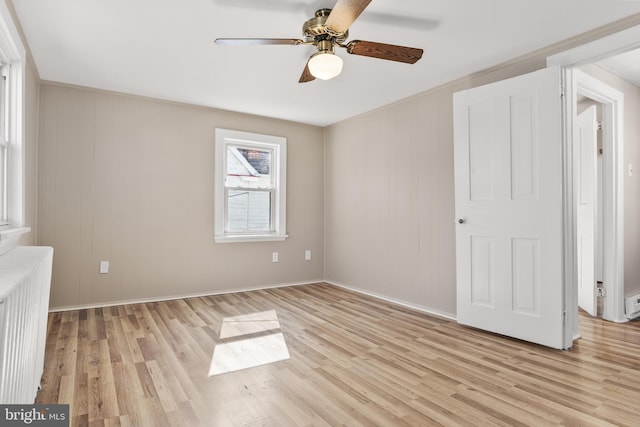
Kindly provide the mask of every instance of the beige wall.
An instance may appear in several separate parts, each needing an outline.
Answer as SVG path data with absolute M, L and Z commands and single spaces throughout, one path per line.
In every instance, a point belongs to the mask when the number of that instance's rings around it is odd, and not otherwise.
M 640 87 L 626 81 L 594 65 L 583 67 L 584 71 L 606 84 L 624 93 L 624 159 L 623 163 L 624 173 L 624 269 L 625 297 L 640 293 L 640 238 L 640 169 L 640 109 Z M 628 175 L 628 164 L 633 164 L 636 170 L 633 178 Z
M 235 113 L 51 84 L 42 82 L 40 94 L 40 121 L 38 245 L 52 245 L 55 250 L 51 304 L 52 308 L 237 290 L 265 286 L 318 280 L 323 278 L 323 144 L 321 128 Z M 215 244 L 213 238 L 214 131 L 217 127 L 284 136 L 288 138 L 287 229 L 290 236 L 285 242 L 239 243 Z M 100 260 L 111 261 L 110 274 L 97 274 Z M 312 249 L 313 261 L 304 261 L 305 249 Z M 271 263 L 271 254 L 279 251 L 279 263 Z
M 325 278 L 329 281 L 402 302 L 437 313 L 455 316 L 455 242 L 452 95 L 457 91 L 507 78 L 546 67 L 546 57 L 611 33 L 639 22 L 637 15 L 631 21 L 611 26 L 540 51 L 487 71 L 430 91 L 403 102 L 336 124 L 325 130 Z M 638 239 L 630 245 L 629 254 L 637 254 Z M 637 152 L 637 148 L 628 147 L 625 155 Z M 625 192 L 635 191 L 629 185 Z
M 325 136 L 325 277 L 330 281 L 448 314 L 455 313 L 455 265 L 453 159 L 452 139 L 450 90 L 442 90 L 329 127 Z

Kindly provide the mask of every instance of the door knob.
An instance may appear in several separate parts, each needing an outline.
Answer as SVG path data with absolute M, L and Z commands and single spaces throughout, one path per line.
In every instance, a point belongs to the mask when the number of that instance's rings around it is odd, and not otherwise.
M 464 219 L 460 218 L 459 220 L 458 218 L 458 223 L 461 224 L 462 224 L 466 221 Z

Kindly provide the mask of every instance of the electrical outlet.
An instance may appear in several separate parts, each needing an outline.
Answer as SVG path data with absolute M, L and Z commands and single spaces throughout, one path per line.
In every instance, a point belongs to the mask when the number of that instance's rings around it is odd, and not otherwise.
M 101 274 L 105 274 L 109 273 L 109 261 L 101 261 L 99 267 L 99 273 Z
M 272 261 L 273 263 L 277 263 L 279 261 L 279 257 L 278 252 L 273 252 L 272 255 Z
M 604 288 L 598 287 L 597 290 L 597 297 L 604 297 L 605 295 Z
M 310 261 L 311 259 L 311 250 L 306 250 L 305 253 L 305 259 L 306 261 Z

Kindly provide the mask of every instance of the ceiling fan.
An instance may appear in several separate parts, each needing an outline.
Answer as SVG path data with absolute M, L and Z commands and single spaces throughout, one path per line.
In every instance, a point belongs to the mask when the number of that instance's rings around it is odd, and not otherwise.
M 264 38 L 217 38 L 214 43 L 220 45 L 314 45 L 318 51 L 309 58 L 300 78 L 299 83 L 309 82 L 317 78 L 327 80 L 337 76 L 342 70 L 343 60 L 334 53 L 335 47 L 345 48 L 348 54 L 358 55 L 412 64 L 416 63 L 422 56 L 424 50 L 415 48 L 368 41 L 354 40 L 347 43 L 348 29 L 369 4 L 373 0 L 338 0 L 333 9 L 320 9 L 315 12 L 315 16 L 304 23 L 302 30 L 304 39 Z

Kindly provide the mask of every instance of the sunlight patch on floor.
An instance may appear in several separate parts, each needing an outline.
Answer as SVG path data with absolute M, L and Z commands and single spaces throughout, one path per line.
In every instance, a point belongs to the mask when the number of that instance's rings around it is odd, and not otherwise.
M 218 375 L 254 367 L 289 359 L 290 357 L 284 336 L 280 329 L 280 325 L 275 309 L 265 312 L 255 313 L 223 319 L 219 338 L 225 341 L 215 346 L 208 376 Z
M 268 311 L 232 317 L 224 318 L 222 324 L 219 337 L 222 339 L 263 332 L 271 330 L 280 330 L 280 324 L 275 310 Z

